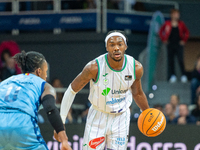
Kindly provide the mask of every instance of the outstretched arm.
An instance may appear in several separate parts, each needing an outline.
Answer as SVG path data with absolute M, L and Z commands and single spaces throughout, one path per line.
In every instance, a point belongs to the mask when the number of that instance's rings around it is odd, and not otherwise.
M 62 101 L 61 106 L 60 113 L 63 123 L 64 125 L 65 123 L 65 121 L 70 108 L 77 92 L 79 92 L 92 78 L 95 81 L 97 77 L 98 71 L 98 66 L 96 62 L 97 61 L 91 61 L 86 65 L 82 71 L 73 81 L 69 86 L 64 95 Z
M 51 124 L 57 133 L 59 137 L 61 142 L 62 142 L 62 150 L 71 150 L 71 148 L 68 143 L 68 138 L 65 132 L 64 127 L 62 123 L 61 116 L 60 118 L 59 112 L 56 106 L 55 107 L 55 102 L 56 94 L 54 89 L 50 84 L 46 83 L 45 84 L 44 91 L 41 97 L 41 102 L 43 106 L 45 111 L 46 111 L 48 119 Z
M 137 60 L 135 64 L 136 75 L 136 79 L 131 87 L 132 91 L 132 94 L 133 98 L 138 106 L 143 112 L 144 110 L 149 108 L 148 102 L 146 96 L 143 91 L 142 88 L 141 82 L 141 78 L 143 75 L 143 68 L 141 64 L 141 62 L 140 64 Z

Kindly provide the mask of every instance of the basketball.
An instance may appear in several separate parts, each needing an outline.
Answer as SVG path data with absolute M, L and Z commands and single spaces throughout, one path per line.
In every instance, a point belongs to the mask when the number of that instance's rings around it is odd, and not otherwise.
M 164 130 L 166 126 L 166 119 L 163 113 L 157 109 L 152 108 L 148 108 L 150 109 L 147 109 L 141 113 L 138 119 L 138 127 L 141 132 L 145 135 L 149 137 L 155 137 L 161 134 Z

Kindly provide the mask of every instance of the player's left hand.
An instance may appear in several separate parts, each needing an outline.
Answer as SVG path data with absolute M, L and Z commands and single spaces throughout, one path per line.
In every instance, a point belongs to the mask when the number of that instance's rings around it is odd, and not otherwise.
M 62 142 L 61 141 L 58 135 L 54 129 L 54 137 L 58 142 Z

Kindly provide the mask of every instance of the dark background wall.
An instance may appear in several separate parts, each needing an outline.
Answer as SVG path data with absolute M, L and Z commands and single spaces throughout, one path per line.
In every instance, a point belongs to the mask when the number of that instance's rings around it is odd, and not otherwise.
M 182 2 L 178 3 L 180 4 L 179 8 L 181 13 L 181 19 L 184 21 L 188 28 L 190 32 L 190 37 L 200 37 L 200 16 L 199 18 L 200 10 L 200 1 L 198 0 L 198 2 L 194 2 L 192 3 L 188 1 L 186 2 Z
M 16 41 L 19 45 L 21 50 L 30 51 L 37 51 L 43 53 L 46 59 L 50 65 L 50 81 L 55 77 L 60 78 L 63 83 L 65 87 L 78 75 L 86 64 L 90 61 L 102 54 L 106 52 L 105 46 L 104 42 L 105 34 L 98 34 L 95 32 L 66 32 L 59 35 L 55 35 L 51 33 L 26 33 L 15 36 L 10 35 L 6 34 L 0 36 L 0 41 L 8 40 L 12 40 Z M 129 38 L 127 54 L 131 55 L 137 59 L 140 52 L 146 47 L 147 36 L 146 32 L 141 34 L 134 33 L 127 37 Z

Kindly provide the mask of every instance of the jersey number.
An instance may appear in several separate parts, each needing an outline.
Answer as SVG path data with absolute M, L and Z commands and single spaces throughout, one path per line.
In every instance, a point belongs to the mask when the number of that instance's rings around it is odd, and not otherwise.
M 21 88 L 22 87 L 15 87 L 15 91 L 13 95 L 12 96 L 11 95 L 11 90 L 12 92 L 13 87 L 9 87 L 4 100 L 7 102 L 13 102 L 17 100 L 17 96 Z M 9 97 L 11 96 L 12 98 L 10 100 Z

